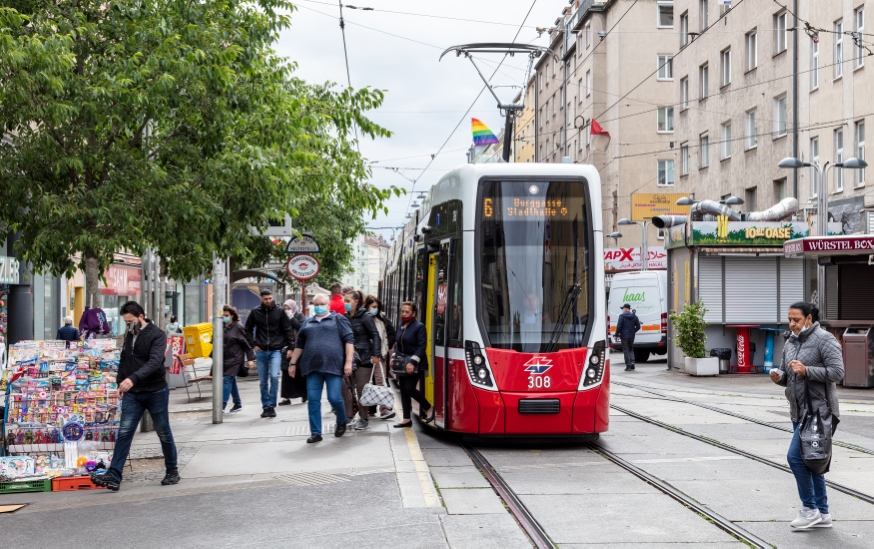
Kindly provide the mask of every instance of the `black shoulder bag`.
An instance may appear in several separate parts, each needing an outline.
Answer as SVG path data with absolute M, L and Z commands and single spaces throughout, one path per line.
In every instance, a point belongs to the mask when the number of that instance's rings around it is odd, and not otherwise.
M 832 412 L 829 393 L 828 368 L 826 364 L 825 397 L 829 413 L 827 418 L 823 418 L 819 410 L 813 409 L 809 383 L 810 379 L 805 375 L 805 386 L 807 402 L 807 409 L 801 423 L 799 433 L 802 459 L 808 468 L 815 474 L 821 475 L 829 471 L 832 454 L 832 437 L 839 421 Z
M 402 340 L 407 328 L 405 324 L 398 332 L 396 336 L 396 347 L 390 361 L 391 371 L 397 376 L 405 376 L 409 375 L 406 369 L 408 364 L 412 361 L 412 356 L 399 351 L 402 346 Z

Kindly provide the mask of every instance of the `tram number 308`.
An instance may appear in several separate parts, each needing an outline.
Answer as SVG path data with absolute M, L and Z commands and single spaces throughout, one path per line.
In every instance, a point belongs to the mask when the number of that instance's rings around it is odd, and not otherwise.
M 551 384 L 551 380 L 549 376 L 544 376 L 540 375 L 536 376 L 533 375 L 528 377 L 528 388 L 550 388 Z

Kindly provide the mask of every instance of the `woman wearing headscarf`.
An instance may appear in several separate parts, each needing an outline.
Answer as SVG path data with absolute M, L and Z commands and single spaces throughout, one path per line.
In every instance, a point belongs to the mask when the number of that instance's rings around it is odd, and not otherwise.
M 372 316 L 380 338 L 381 350 L 379 365 L 374 368 L 373 383 L 377 385 L 388 385 L 387 377 L 388 357 L 390 351 L 395 345 L 396 332 L 394 327 L 383 311 L 383 306 L 379 299 L 371 295 L 365 299 L 364 306 L 368 314 Z M 385 420 L 393 418 L 396 414 L 392 408 L 380 406 L 378 418 Z
M 770 374 L 772 381 L 785 387 L 785 394 L 789 403 L 794 432 L 787 455 L 787 461 L 795 477 L 802 508 L 790 525 L 793 529 L 832 528 L 832 517 L 829 512 L 825 476 L 812 471 L 803 460 L 801 451 L 800 428 L 807 410 L 818 410 L 824 419 L 831 415 L 831 426 L 836 427 L 839 421 L 839 404 L 835 383 L 844 378 L 844 366 L 841 346 L 832 334 L 819 326 L 819 309 L 811 303 L 801 301 L 790 305 L 788 311 L 789 331 L 783 335 L 787 338 L 783 351 L 782 363 L 779 369 L 771 369 Z
M 304 375 L 298 368 L 294 377 L 289 377 L 289 361 L 286 357 L 287 353 L 285 348 L 282 353 L 283 361 L 281 371 L 281 401 L 277 404 L 280 406 L 291 405 L 291 398 L 301 398 L 304 404 L 307 400 L 307 396 L 306 381 Z M 303 323 L 306 319 L 300 311 L 297 303 L 293 299 L 288 299 L 283 303 L 283 308 L 290 321 L 293 328 L 293 337 L 296 342 L 298 333 Z

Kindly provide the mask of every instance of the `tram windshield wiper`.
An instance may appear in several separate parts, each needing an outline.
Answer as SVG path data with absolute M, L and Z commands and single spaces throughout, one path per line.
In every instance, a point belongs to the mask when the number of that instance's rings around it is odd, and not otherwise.
M 582 290 L 580 284 L 575 283 L 568 291 L 566 296 L 562 304 L 557 320 L 550 338 L 546 346 L 545 352 L 554 352 L 561 334 L 567 322 L 573 307 L 577 300 Z

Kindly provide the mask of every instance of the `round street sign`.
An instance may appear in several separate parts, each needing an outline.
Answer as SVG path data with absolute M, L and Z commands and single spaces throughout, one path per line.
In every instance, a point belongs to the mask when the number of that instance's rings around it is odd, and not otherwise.
M 316 277 L 320 270 L 320 263 L 316 258 L 308 254 L 299 254 L 290 258 L 286 265 L 286 270 L 291 277 L 301 282 L 306 282 Z

